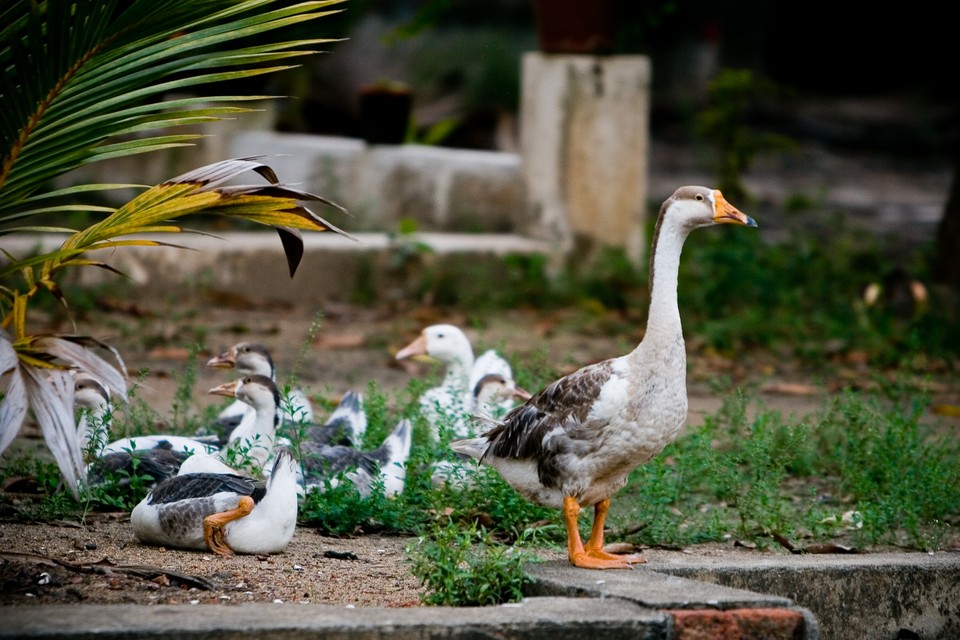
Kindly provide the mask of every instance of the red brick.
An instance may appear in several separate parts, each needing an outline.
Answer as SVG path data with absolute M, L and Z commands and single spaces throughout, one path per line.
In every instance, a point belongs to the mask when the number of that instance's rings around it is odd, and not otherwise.
M 674 629 L 673 640 L 741 640 L 741 635 L 736 621 L 730 612 L 714 610 L 676 610 L 668 612 L 672 615 L 674 622 Z
M 768 608 L 770 609 L 743 609 L 730 611 L 739 626 L 741 640 L 802 640 L 804 636 L 805 624 L 803 616 L 800 612 L 787 609 Z

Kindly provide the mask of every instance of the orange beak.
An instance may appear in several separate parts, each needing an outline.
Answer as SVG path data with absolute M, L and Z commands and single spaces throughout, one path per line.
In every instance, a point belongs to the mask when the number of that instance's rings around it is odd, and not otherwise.
M 206 366 L 213 368 L 234 368 L 236 361 L 236 350 L 232 348 L 214 357 L 207 361 Z
M 713 221 L 718 224 L 739 224 L 751 227 L 758 227 L 757 223 L 751 218 L 726 201 L 720 190 L 714 190 L 714 214 Z
M 425 336 L 421 334 L 418 338 L 397 352 L 396 359 L 400 360 L 411 357 L 418 356 L 427 356 L 427 344 Z
M 220 395 L 233 398 L 235 395 L 236 389 L 238 385 L 238 381 L 233 381 L 231 382 L 225 383 L 211 389 L 207 392 L 210 394 Z

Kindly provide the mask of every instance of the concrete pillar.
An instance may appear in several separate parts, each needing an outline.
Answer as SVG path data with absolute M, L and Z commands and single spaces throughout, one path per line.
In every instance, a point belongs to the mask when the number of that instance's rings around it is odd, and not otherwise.
M 531 210 L 526 235 L 557 243 L 565 251 L 611 246 L 623 248 L 631 259 L 639 263 L 647 253 L 643 225 L 647 197 L 649 98 L 651 71 L 649 59 L 644 56 L 557 55 L 532 52 L 524 55 L 522 69 L 521 120 L 520 124 L 522 165 Z

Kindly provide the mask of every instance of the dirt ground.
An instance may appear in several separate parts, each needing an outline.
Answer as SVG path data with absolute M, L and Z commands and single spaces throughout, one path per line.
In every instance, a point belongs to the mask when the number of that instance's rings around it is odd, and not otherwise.
M 395 537 L 369 536 L 338 539 L 321 536 L 314 529 L 300 527 L 286 552 L 275 556 L 222 558 L 206 553 L 155 548 L 140 544 L 131 535 L 127 514 L 92 514 L 86 523 L 0 523 L 0 592 L 4 604 L 89 603 L 170 604 L 174 603 L 319 602 L 356 606 L 418 607 L 420 586 L 405 560 L 404 548 L 416 540 Z M 78 327 L 120 348 L 131 372 L 147 369 L 138 395 L 163 413 L 173 400 L 177 376 L 185 370 L 189 353 L 184 344 L 203 343 L 200 361 L 242 339 L 265 343 L 273 352 L 281 381 L 296 367 L 299 382 L 310 394 L 334 399 L 350 388 L 365 389 L 371 379 L 390 395 L 404 387 L 411 377 L 429 372 L 428 365 L 400 365 L 391 356 L 428 324 L 442 321 L 470 327 L 470 319 L 425 308 L 379 310 L 341 305 L 325 307 L 316 336 L 310 339 L 316 311 L 273 307 L 266 301 L 211 301 L 198 316 L 184 304 L 179 309 L 100 299 L 95 332 L 82 317 Z M 623 353 L 639 339 L 643 326 L 621 325 L 619 331 L 609 333 L 564 312 L 511 311 L 499 314 L 480 328 L 468 331 L 475 344 L 494 346 L 524 362 L 542 362 L 560 374 L 581 364 Z M 738 361 L 705 352 L 690 343 L 690 423 L 719 408 L 720 400 L 709 388 L 714 377 L 721 376 L 760 388 L 765 405 L 798 415 L 819 408 L 831 387 L 845 384 L 858 375 L 857 363 L 840 363 L 827 378 L 773 357 Z M 230 378 L 224 372 L 200 368 L 195 386 L 197 403 L 220 401 L 204 391 Z M 39 434 L 27 427 L 14 447 L 43 447 Z M 688 554 L 730 552 L 733 543 L 685 550 Z M 958 390 L 946 385 L 937 391 L 955 400 Z M 50 330 L 63 331 L 67 328 L 51 322 Z M 650 549 L 649 554 L 678 553 Z M 546 552 L 545 557 L 560 557 L 560 553 Z

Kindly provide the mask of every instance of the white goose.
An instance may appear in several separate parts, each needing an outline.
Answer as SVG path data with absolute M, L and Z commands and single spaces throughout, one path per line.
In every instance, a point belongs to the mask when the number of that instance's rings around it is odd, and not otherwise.
M 689 232 L 699 227 L 725 223 L 757 226 L 753 220 L 728 203 L 718 190 L 688 185 L 679 189 L 662 204 L 653 239 L 650 268 L 650 304 L 645 337 L 631 353 L 585 367 L 554 382 L 505 416 L 497 426 L 479 437 L 451 442 L 452 449 L 494 467 L 507 482 L 530 501 L 563 509 L 568 536 L 568 557 L 574 566 L 599 569 L 623 568 L 645 560 L 638 556 L 617 556 L 603 551 L 604 523 L 612 495 L 625 485 L 631 471 L 657 454 L 679 434 L 687 415 L 686 357 L 677 296 L 678 271 L 682 246 Z M 594 505 L 595 518 L 588 543 L 582 543 L 577 525 L 580 507 Z
M 469 423 L 464 417 L 477 411 L 474 392 L 480 380 L 486 375 L 493 374 L 501 376 L 507 386 L 515 387 L 510 364 L 492 349 L 475 359 L 470 341 L 461 329 L 451 324 L 437 324 L 426 327 L 416 339 L 398 352 L 395 357 L 399 360 L 414 357 L 428 357 L 439 361 L 445 365 L 445 375 L 440 385 L 424 392 L 419 401 L 422 413 L 430 425 L 434 441 L 439 440 L 439 424 L 447 424 L 455 437 L 465 437 L 470 435 Z M 503 398 L 499 404 L 505 412 L 514 405 L 513 398 Z
M 242 341 L 207 361 L 206 366 L 213 368 L 234 368 L 241 376 L 258 375 L 265 376 L 276 382 L 276 371 L 273 359 L 266 347 L 261 344 Z M 283 399 L 284 421 L 291 425 L 300 422 L 312 422 L 314 418 L 312 407 L 309 399 L 301 389 L 293 388 L 286 393 Z M 238 400 L 229 405 L 220 412 L 219 418 L 228 422 L 232 419 L 251 414 L 251 408 Z
M 297 518 L 298 502 L 296 478 L 297 464 L 290 450 L 281 449 L 275 458 L 271 472 L 265 482 L 257 483 L 249 478 L 231 474 L 199 473 L 174 476 L 157 485 L 131 512 L 131 524 L 137 540 L 149 544 L 188 549 L 208 549 L 217 555 L 278 553 L 284 550 L 293 536 Z
M 502 403 L 507 399 L 511 402 L 528 400 L 532 395 L 519 387 L 509 385 L 501 374 L 492 373 L 484 376 L 478 381 L 473 391 L 473 404 L 477 411 L 469 419 L 477 424 L 495 424 L 497 419 L 503 416 Z M 456 460 L 438 460 L 432 464 L 431 481 L 435 488 L 447 487 L 464 488 L 473 482 L 472 468 L 464 466 L 464 461 L 470 457 L 459 453 Z
M 230 435 L 226 444 L 217 452 L 216 457 L 230 466 L 235 466 L 242 463 L 252 463 L 261 470 L 266 470 L 268 460 L 273 456 L 277 438 L 277 431 L 283 420 L 280 393 L 276 385 L 269 377 L 260 375 L 248 375 L 239 379 L 210 389 L 207 393 L 236 398 L 251 409 L 252 418 L 245 418 Z

